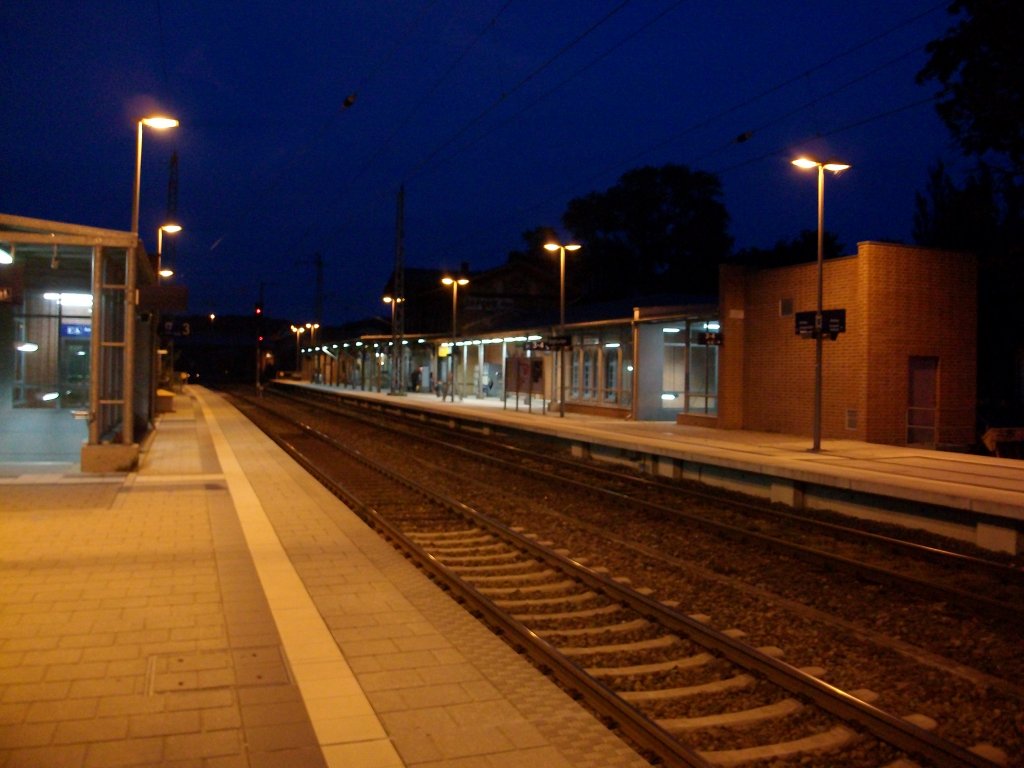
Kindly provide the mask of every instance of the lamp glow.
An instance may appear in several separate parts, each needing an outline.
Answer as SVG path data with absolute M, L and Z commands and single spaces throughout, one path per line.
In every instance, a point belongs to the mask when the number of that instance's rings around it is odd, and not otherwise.
M 45 300 L 54 301 L 64 307 L 71 307 L 88 308 L 92 306 L 93 299 L 91 294 L 69 293 L 46 292 L 42 295 Z
M 144 118 L 140 121 L 145 126 L 159 130 L 164 130 L 176 127 L 181 123 L 176 119 L 163 116 L 152 116 Z

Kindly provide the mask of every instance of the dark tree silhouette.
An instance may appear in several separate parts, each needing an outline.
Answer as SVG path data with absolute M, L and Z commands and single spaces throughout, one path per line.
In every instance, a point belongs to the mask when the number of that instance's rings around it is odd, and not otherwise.
M 562 222 L 584 249 L 577 253 L 579 277 L 590 299 L 606 299 L 667 293 L 695 295 L 714 295 L 717 290 L 717 267 L 730 253 L 732 241 L 728 233 L 729 216 L 721 200 L 722 193 L 719 179 L 712 174 L 672 164 L 659 167 L 644 167 L 626 172 L 614 186 L 603 192 L 597 192 L 569 201 Z
M 797 237 L 790 240 L 780 240 L 770 249 L 753 247 L 741 250 L 733 257 L 734 262 L 746 266 L 768 268 L 786 266 L 817 261 L 817 231 L 804 229 Z M 843 246 L 834 233 L 825 231 L 823 238 L 823 259 L 829 259 L 844 255 Z

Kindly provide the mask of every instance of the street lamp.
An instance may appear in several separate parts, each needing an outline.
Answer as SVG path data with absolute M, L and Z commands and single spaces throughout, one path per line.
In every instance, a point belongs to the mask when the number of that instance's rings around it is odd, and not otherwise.
M 456 358 L 455 354 L 456 350 L 457 322 L 457 303 L 458 287 L 466 285 L 470 281 L 466 278 L 453 278 L 447 276 L 441 279 L 441 284 L 452 287 L 452 336 L 450 352 L 450 364 L 449 368 L 450 390 L 452 401 L 454 403 L 455 374 Z
M 161 116 L 153 116 L 137 120 L 137 139 L 135 172 L 133 192 L 133 202 L 131 226 L 131 232 L 137 235 L 139 226 L 139 206 L 143 128 L 144 125 L 157 130 L 164 130 L 176 127 L 180 124 L 177 119 Z
M 316 330 L 320 327 L 320 323 L 309 323 L 307 322 L 304 327 L 310 331 L 310 345 L 314 353 L 314 368 L 312 376 L 313 383 L 319 383 L 320 375 L 320 356 L 315 347 Z
M 391 359 L 392 365 L 390 390 L 392 395 L 399 394 L 404 394 L 401 389 L 402 348 L 398 338 L 396 323 L 396 306 L 406 300 L 402 297 L 394 297 L 387 295 L 382 298 L 383 302 L 390 305 L 391 313 L 392 343 L 392 350 Z
M 173 270 L 162 268 L 162 245 L 164 232 L 171 234 L 175 234 L 181 231 L 182 227 L 177 224 L 169 223 L 162 226 L 158 229 L 157 269 L 157 272 L 160 277 L 169 277 L 173 275 Z
M 851 165 L 834 161 L 822 162 L 805 157 L 801 157 L 791 161 L 796 167 L 807 170 L 817 168 L 818 177 L 817 216 L 817 302 L 814 333 L 815 341 L 815 372 L 813 428 L 813 441 L 812 452 L 820 452 L 821 444 L 822 385 L 823 336 L 823 260 L 824 214 L 824 174 L 826 170 L 836 174 L 848 169 Z
M 300 340 L 300 335 L 305 332 L 306 328 L 299 326 L 291 325 L 290 327 L 292 332 L 296 334 L 296 371 L 300 373 L 301 369 Z
M 559 335 L 565 335 L 565 251 L 577 251 L 582 247 L 578 244 L 563 245 L 556 243 L 546 243 L 543 248 L 550 251 L 559 251 L 560 257 L 560 326 Z M 559 349 L 559 417 L 564 417 L 565 367 L 564 362 L 564 349 Z

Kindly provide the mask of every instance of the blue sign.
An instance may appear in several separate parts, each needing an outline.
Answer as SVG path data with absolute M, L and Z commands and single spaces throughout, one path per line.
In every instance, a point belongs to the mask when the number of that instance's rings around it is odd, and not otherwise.
M 91 335 L 91 324 L 85 323 L 63 323 L 60 328 L 60 336 L 66 338 L 89 338 Z

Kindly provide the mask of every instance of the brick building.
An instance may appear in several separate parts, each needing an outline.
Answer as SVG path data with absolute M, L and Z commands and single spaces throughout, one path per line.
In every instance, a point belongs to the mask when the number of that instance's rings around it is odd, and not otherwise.
M 862 242 L 855 255 L 824 262 L 824 309 L 846 309 L 846 332 L 824 342 L 822 400 L 822 436 L 828 439 L 845 438 L 896 445 L 964 446 L 975 442 L 976 370 L 976 263 L 971 255 L 877 242 Z M 811 263 L 774 269 L 722 268 L 719 311 L 722 327 L 717 415 L 711 419 L 715 426 L 806 435 L 812 432 L 814 381 L 814 341 L 796 335 L 795 313 L 815 309 L 817 300 L 817 264 Z M 706 418 L 679 415 L 678 422 L 709 424 Z

